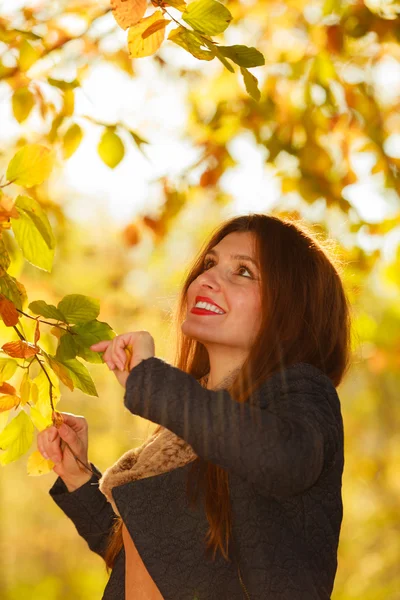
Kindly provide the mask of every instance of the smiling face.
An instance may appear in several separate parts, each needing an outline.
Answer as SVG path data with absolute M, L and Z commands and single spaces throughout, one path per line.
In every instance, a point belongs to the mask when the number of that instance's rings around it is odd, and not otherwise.
M 190 285 L 187 292 L 187 298 L 188 306 L 186 320 L 182 323 L 182 332 L 186 335 L 203 343 L 208 350 L 218 347 L 228 347 L 232 350 L 248 351 L 254 338 L 258 332 L 261 318 L 260 270 L 252 261 L 241 258 L 237 259 L 234 255 L 247 255 L 257 262 L 254 244 L 254 234 L 250 232 L 234 232 L 225 236 L 205 257 L 203 271 Z M 224 310 L 226 314 L 196 314 L 191 312 L 196 302 L 196 296 L 208 297 Z

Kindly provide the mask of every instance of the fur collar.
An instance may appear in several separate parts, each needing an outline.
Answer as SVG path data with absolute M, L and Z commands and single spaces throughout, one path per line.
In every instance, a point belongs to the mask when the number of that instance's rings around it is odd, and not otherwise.
M 111 467 L 107 468 L 99 481 L 99 488 L 111 504 L 115 513 L 120 516 L 111 493 L 113 487 L 143 478 L 150 477 L 175 469 L 197 458 L 191 446 L 175 434 L 162 426 L 160 431 L 151 435 L 140 447 L 128 450 Z

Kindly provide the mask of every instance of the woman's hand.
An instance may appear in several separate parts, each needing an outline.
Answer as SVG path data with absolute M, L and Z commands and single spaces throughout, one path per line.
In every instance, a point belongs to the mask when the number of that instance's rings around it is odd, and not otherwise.
M 107 340 L 99 342 L 90 346 L 91 351 L 104 352 L 103 360 L 114 373 L 120 384 L 125 387 L 129 372 L 143 360 L 155 356 L 155 348 L 154 339 L 148 331 L 138 331 L 118 335 L 111 340 Z
M 63 423 L 58 429 L 53 425 L 38 433 L 37 438 L 37 446 L 40 453 L 47 459 L 51 460 L 55 463 L 53 470 L 65 483 L 70 492 L 82 485 L 91 478 L 90 470 L 83 467 L 82 464 L 89 466 L 88 453 L 88 425 L 86 419 L 82 416 L 64 412 L 59 414 L 63 416 Z M 79 458 L 81 463 L 75 459 L 75 455 Z M 69 445 L 67 447 L 63 441 Z

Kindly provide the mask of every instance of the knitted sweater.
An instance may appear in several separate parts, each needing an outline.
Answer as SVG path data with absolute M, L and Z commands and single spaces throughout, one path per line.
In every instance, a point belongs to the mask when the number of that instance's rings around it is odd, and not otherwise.
M 229 472 L 233 542 L 244 584 L 250 600 L 330 600 L 337 568 L 337 550 L 343 513 L 341 491 L 343 467 L 343 425 L 338 395 L 330 379 L 317 368 L 307 363 L 298 363 L 276 373 L 262 384 L 245 404 L 235 402 L 226 390 L 210 390 L 203 388 L 195 378 L 157 357 L 150 357 L 132 369 L 127 380 L 124 404 L 129 411 L 162 425 L 190 445 L 196 455 L 221 466 Z M 241 600 L 246 597 L 239 579 L 235 560 L 227 561 L 218 553 L 214 562 L 204 554 L 204 538 L 209 527 L 203 506 L 189 507 L 186 495 L 186 477 L 190 467 L 189 463 L 167 472 L 118 485 L 112 489 L 112 497 L 146 567 L 165 600 Z M 61 479 L 57 479 L 50 491 L 51 496 L 69 518 L 93 551 L 103 556 L 115 513 L 110 503 L 99 489 L 97 476 L 70 494 Z M 104 592 L 103 600 L 123 600 L 125 587 L 125 552 L 122 548 Z M 101 477 L 99 470 L 91 463 L 93 470 Z

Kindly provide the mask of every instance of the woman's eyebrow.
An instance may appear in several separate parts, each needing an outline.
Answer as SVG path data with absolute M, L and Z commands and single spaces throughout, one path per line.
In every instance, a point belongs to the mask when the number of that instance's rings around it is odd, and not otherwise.
M 251 262 L 252 263 L 258 268 L 258 266 L 255 260 L 251 257 L 247 255 L 239 254 L 231 254 L 230 257 L 234 259 L 246 260 Z M 211 254 L 217 256 L 218 256 L 218 252 L 212 249 L 207 252 L 207 254 Z

